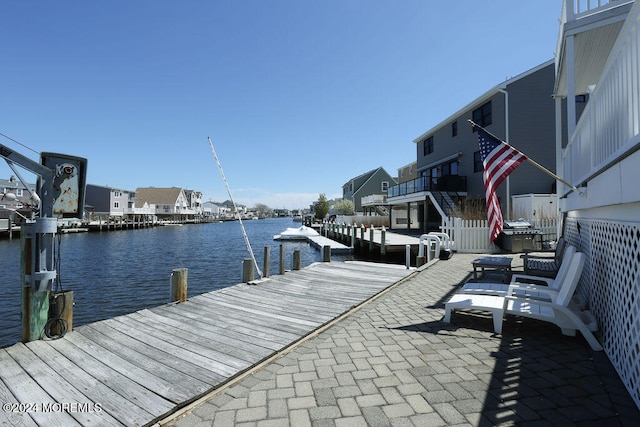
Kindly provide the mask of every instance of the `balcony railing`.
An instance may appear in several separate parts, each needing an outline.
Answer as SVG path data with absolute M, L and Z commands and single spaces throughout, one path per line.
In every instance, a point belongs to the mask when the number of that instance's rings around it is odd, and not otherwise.
M 388 197 L 396 197 L 428 191 L 461 192 L 467 192 L 467 176 L 451 175 L 439 177 L 435 183 L 432 178 L 427 176 L 420 177 L 388 188 Z
M 582 184 L 637 148 L 640 138 L 640 77 L 637 72 L 640 68 L 640 57 L 638 49 L 638 40 L 640 40 L 640 8 L 636 6 L 631 11 L 605 66 L 602 76 L 590 96 L 589 101 L 563 154 L 564 175 L 574 185 Z

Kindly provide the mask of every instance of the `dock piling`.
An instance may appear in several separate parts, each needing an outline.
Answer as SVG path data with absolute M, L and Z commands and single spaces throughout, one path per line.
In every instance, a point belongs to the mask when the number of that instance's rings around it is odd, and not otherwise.
M 187 299 L 188 268 L 177 268 L 172 270 L 171 277 L 171 302 L 185 302 Z
M 331 246 L 327 245 L 324 245 L 322 249 L 323 258 L 323 262 L 330 262 L 331 260 Z
M 270 250 L 271 248 L 265 245 L 264 250 L 264 263 L 263 268 L 264 276 L 265 278 L 270 276 Z
M 254 280 L 254 269 L 253 260 L 250 258 L 246 258 L 243 260 L 242 269 L 242 279 L 243 283 L 248 283 Z
M 295 249 L 293 255 L 293 270 L 300 270 L 301 268 L 301 252 L 299 249 Z
M 285 258 L 284 245 L 280 243 L 279 250 L 279 256 L 280 254 L 279 261 L 279 265 L 280 275 L 286 274 L 285 273 Z

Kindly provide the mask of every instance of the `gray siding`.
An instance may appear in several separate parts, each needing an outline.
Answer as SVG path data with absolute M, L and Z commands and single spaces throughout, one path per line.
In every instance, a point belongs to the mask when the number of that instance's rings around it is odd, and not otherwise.
M 551 97 L 554 81 L 554 65 L 550 64 L 507 85 L 509 108 L 509 142 L 534 160 L 555 172 L 555 102 Z M 460 152 L 463 154 L 458 158 L 458 175 L 467 176 L 467 190 L 468 198 L 485 198 L 482 172 L 474 172 L 474 153 L 479 151 L 477 133 L 473 132 L 468 120 L 472 118 L 473 110 L 490 101 L 492 106 L 492 124 L 485 127 L 490 132 L 505 141 L 506 135 L 505 97 L 503 93 L 497 91 L 488 94 L 486 98 L 479 99 L 456 117 L 416 142 L 418 171 L 422 172 L 427 166 Z M 533 193 L 550 193 L 555 180 L 526 162 L 510 175 L 510 195 Z M 423 140 L 433 135 L 433 152 L 425 156 L 423 152 Z M 506 184 L 502 183 L 496 192 L 503 204 L 506 197 Z M 456 120 L 458 124 L 458 135 L 453 137 L 451 125 Z

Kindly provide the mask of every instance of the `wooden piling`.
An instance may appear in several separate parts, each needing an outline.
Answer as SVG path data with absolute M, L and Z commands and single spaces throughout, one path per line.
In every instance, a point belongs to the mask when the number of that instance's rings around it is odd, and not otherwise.
M 271 248 L 265 245 L 264 250 L 264 262 L 263 266 L 264 276 L 265 278 L 270 276 L 270 250 Z
M 285 274 L 285 256 L 284 245 L 280 243 L 279 250 L 279 267 L 280 273 L 281 275 Z
M 301 268 L 301 252 L 299 249 L 295 249 L 293 255 L 293 270 L 300 270 Z
M 323 262 L 330 262 L 331 260 L 331 246 L 327 245 L 324 245 L 322 249 L 323 258 Z
M 248 283 L 254 280 L 254 271 L 253 260 L 250 258 L 245 258 L 243 261 L 243 270 L 242 279 L 243 283 Z
M 185 302 L 187 299 L 188 268 L 177 268 L 172 270 L 171 277 L 171 302 Z

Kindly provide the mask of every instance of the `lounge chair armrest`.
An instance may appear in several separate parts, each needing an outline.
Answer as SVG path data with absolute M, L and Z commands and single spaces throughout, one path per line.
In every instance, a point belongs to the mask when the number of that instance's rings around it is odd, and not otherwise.
M 522 255 L 522 259 L 523 258 L 526 260 L 532 259 L 547 260 L 553 260 L 555 259 L 555 255 L 552 253 L 550 253 L 549 256 L 535 255 L 530 255 L 526 254 Z
M 539 276 L 522 274 L 517 273 L 512 275 L 511 283 L 517 283 L 515 282 L 523 283 L 527 283 L 530 281 L 537 282 L 546 283 L 546 286 L 550 286 L 554 280 L 553 278 L 548 278 Z
M 558 293 L 558 290 L 549 288 L 548 286 L 531 284 L 532 283 L 526 283 L 514 282 L 509 285 L 507 292 L 507 297 L 524 298 L 529 298 L 538 300 L 541 296 L 531 296 L 526 294 L 526 292 L 534 292 L 548 296 L 552 301 Z

